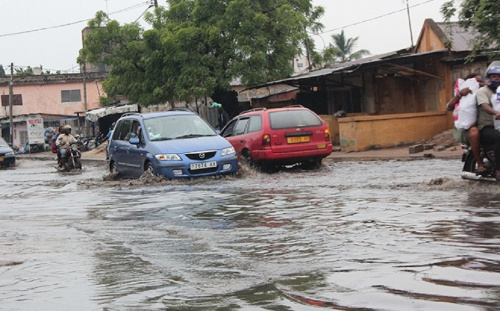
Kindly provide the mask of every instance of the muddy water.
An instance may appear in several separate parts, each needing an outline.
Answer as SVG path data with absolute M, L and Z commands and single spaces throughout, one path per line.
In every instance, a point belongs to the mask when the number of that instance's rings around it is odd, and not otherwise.
M 112 181 L 101 166 L 86 165 L 82 173 L 59 174 L 55 172 L 51 162 L 22 160 L 15 169 L 0 171 L 0 310 L 321 310 L 500 310 L 500 185 L 465 181 L 459 178 L 461 162 L 435 159 L 417 161 L 361 162 L 328 163 L 316 171 L 287 170 L 273 174 L 259 173 L 245 168 L 235 177 L 175 182 L 150 180 L 134 181 Z

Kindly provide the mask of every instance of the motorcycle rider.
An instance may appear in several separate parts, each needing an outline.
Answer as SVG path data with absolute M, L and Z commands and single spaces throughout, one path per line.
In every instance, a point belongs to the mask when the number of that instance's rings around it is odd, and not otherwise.
M 458 129 L 455 125 L 453 135 L 455 140 L 463 144 L 470 145 L 476 160 L 477 164 L 477 168 L 476 175 L 483 175 L 485 172 L 484 164 L 480 155 L 480 133 L 479 129 L 475 123 L 467 130 Z M 472 90 L 466 87 L 461 90 L 460 91 L 459 86 L 458 79 L 455 85 L 455 96 L 447 103 L 446 108 L 449 111 L 453 111 L 453 116 L 455 124 L 458 120 L 458 108 L 460 104 L 460 99 L 468 94 L 472 94 Z M 484 85 L 482 76 L 476 73 L 472 73 L 467 76 L 464 80 L 475 78 L 481 88 Z
M 480 131 L 480 139 L 482 144 L 494 145 L 495 164 L 496 176 L 496 182 L 500 181 L 500 131 L 497 131 L 494 126 L 494 118 L 500 120 L 500 111 L 496 111 L 493 107 L 492 98 L 500 84 L 500 61 L 496 61 L 491 63 L 486 72 L 485 81 L 485 86 L 481 87 L 476 94 L 478 107 L 479 105 L 478 112 L 477 124 Z
M 67 125 L 64 125 L 61 130 L 62 131 L 58 137 L 56 143 L 56 145 L 58 149 L 59 161 L 58 160 L 59 167 L 63 167 L 64 158 L 65 160 L 67 150 L 66 149 L 71 145 L 69 144 L 75 143 L 77 142 L 76 138 L 71 134 L 71 126 Z

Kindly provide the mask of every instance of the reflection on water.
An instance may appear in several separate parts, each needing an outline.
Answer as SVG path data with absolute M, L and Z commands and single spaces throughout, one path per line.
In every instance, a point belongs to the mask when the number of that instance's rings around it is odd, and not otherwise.
M 245 168 L 237 177 L 151 183 L 103 181 L 104 167 L 89 166 L 79 175 L 70 176 L 54 173 L 51 166 L 43 162 L 23 163 L 13 171 L 0 171 L 0 309 L 15 310 L 37 309 L 66 310 L 75 308 L 89 310 L 317 310 L 321 308 L 344 310 L 494 310 L 500 309 L 500 219 L 498 185 L 459 180 L 460 162 L 439 160 L 418 161 L 362 162 L 327 163 L 317 171 L 286 170 L 273 174 L 259 173 Z

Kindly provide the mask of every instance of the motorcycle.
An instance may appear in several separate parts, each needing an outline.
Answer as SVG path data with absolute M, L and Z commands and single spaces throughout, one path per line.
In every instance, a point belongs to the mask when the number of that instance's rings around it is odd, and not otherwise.
M 78 143 L 73 143 L 68 147 L 66 149 L 66 156 L 60 158 L 61 164 L 60 166 L 63 170 L 68 172 L 74 169 L 82 169 L 81 158 L 81 152 L 78 148 Z
M 92 137 L 86 138 L 81 139 L 84 151 L 85 150 L 92 150 L 96 148 L 107 140 L 107 138 L 104 134 L 100 133 L 98 133 L 96 137 Z
M 493 145 L 482 145 L 481 148 L 480 155 L 483 160 L 484 165 L 486 172 L 480 175 L 476 175 L 477 167 L 477 162 L 470 146 L 462 146 L 465 150 L 462 156 L 462 162 L 464 162 L 463 170 L 461 175 L 463 179 L 476 180 L 488 180 L 495 181 L 496 172 L 495 167 L 495 158 L 494 154 Z

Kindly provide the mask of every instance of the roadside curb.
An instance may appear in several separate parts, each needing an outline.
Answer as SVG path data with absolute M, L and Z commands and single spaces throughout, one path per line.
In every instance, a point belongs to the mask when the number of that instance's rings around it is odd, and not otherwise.
M 422 160 L 429 159 L 453 159 L 460 160 L 464 151 L 458 148 L 450 148 L 442 151 L 432 150 L 426 150 L 416 153 L 409 153 L 408 147 L 402 148 L 391 148 L 354 152 L 333 151 L 330 155 L 323 159 L 324 162 L 377 161 L 387 161 L 391 160 L 400 161 Z M 16 155 L 16 158 L 21 159 L 44 160 L 55 161 L 55 154 L 44 152 L 46 153 L 22 154 Z M 82 163 L 108 163 L 104 156 L 100 157 L 93 155 L 87 158 L 84 152 L 81 159 Z
M 15 156 L 17 157 L 16 158 L 21 160 L 22 159 L 40 160 L 47 161 L 56 161 L 56 155 L 52 156 L 44 154 L 37 155 L 35 154 L 19 154 Z M 88 158 L 82 157 L 81 160 L 83 163 L 88 162 L 96 162 L 107 163 L 106 159 L 100 158 Z

